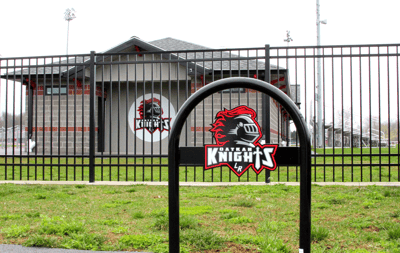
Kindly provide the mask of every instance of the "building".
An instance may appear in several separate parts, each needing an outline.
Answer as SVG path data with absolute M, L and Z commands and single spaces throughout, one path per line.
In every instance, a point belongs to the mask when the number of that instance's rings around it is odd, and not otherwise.
M 169 131 L 174 122 L 174 118 L 180 107 L 190 95 L 205 85 L 218 79 L 238 76 L 256 78 L 263 80 L 267 79 L 265 60 L 259 54 L 260 49 L 244 49 L 245 56 L 241 50 L 216 50 L 172 38 L 168 38 L 147 42 L 133 37 L 103 53 L 94 55 L 94 64 L 89 55 L 77 55 L 65 57 L 39 57 L 18 68 L 12 68 L 0 77 L 10 81 L 15 81 L 26 85 L 26 97 L 24 127 L 30 140 L 35 142 L 35 154 L 69 155 L 87 154 L 89 150 L 90 96 L 90 84 L 93 79 L 96 86 L 95 97 L 96 152 L 111 154 L 142 155 L 165 155 L 167 151 L 167 143 Z M 263 95 L 247 88 L 223 91 L 208 98 L 191 113 L 191 120 L 186 123 L 184 136 L 181 140 L 183 144 L 197 146 L 212 142 L 212 136 L 209 132 L 210 125 L 217 112 L 228 106 L 233 108 L 235 105 L 246 104 L 258 112 L 262 111 Z M 269 117 L 271 143 L 287 142 L 289 116 L 277 102 L 271 99 L 269 103 L 270 110 Z M 290 85 L 286 69 L 271 65 L 269 82 L 290 95 Z M 260 125 L 263 120 L 262 114 L 258 113 Z

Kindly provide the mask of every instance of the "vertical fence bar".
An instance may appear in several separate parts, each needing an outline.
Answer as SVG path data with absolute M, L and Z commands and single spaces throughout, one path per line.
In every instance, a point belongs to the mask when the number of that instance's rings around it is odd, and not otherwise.
M 270 109 L 270 97 L 264 93 L 262 95 L 262 110 L 263 114 L 262 121 L 262 126 L 263 134 L 265 139 L 265 143 L 270 143 L 271 139 L 270 130 L 270 115 L 269 117 Z M 270 45 L 268 44 L 266 45 L 265 46 L 265 77 L 264 81 L 268 83 L 270 82 Z M 265 183 L 270 183 L 270 172 L 269 170 L 265 170 Z M 278 79 L 279 81 L 279 76 Z
M 94 183 L 95 179 L 95 99 L 96 81 L 95 76 L 96 72 L 95 67 L 95 52 L 91 50 L 90 59 L 90 120 L 89 153 L 89 181 L 90 183 Z
M 399 57 L 398 53 L 399 46 L 396 46 L 396 73 L 397 97 L 396 95 L 397 101 L 397 125 L 397 153 L 399 157 L 400 155 L 400 123 L 399 125 L 400 119 L 400 109 L 399 104 L 400 106 L 399 100 L 400 100 L 399 96 L 400 92 L 399 79 Z M 400 181 L 400 166 L 397 166 L 397 176 L 398 174 L 397 180 Z M 397 158 L 397 163 L 399 163 L 399 158 Z
M 121 123 L 120 125 L 121 120 L 120 116 L 121 112 L 120 113 L 121 89 L 121 72 L 120 67 L 121 55 L 118 55 L 117 74 L 117 89 L 118 93 L 117 98 L 118 96 L 117 107 L 117 156 L 118 154 L 117 161 L 117 181 L 120 181 L 120 161 L 121 156 L 120 152 L 121 140 Z
M 126 84 L 125 91 L 126 89 L 125 104 L 125 112 L 126 110 L 125 116 L 126 120 L 125 129 L 126 142 L 125 143 L 125 174 L 126 172 L 125 180 L 128 181 L 128 173 L 129 165 L 128 167 L 129 161 L 129 155 L 128 157 L 129 149 L 129 144 L 128 146 L 129 140 L 129 96 L 130 92 L 129 77 L 129 68 L 130 64 L 126 64 Z M 130 54 L 126 55 L 126 60 L 128 63 L 130 59 L 129 55 Z
M 387 66 L 386 64 L 387 70 L 387 81 L 388 107 L 388 112 L 387 116 L 388 122 L 388 127 L 387 131 L 388 135 L 387 137 L 388 157 L 388 164 L 389 162 L 388 171 L 388 180 L 390 183 L 391 179 L 391 128 L 390 109 L 390 73 L 389 68 L 390 70 L 389 56 L 387 56 Z M 389 47 L 387 47 L 387 54 L 389 54 Z

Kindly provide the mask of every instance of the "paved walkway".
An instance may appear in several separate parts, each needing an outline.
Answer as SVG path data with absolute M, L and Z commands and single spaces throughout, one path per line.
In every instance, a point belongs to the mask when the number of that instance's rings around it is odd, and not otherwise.
M 97 181 L 93 183 L 89 183 L 88 181 L 15 181 L 9 180 L 7 181 L 0 181 L 0 184 L 10 183 L 13 184 L 23 184 L 21 185 L 30 184 L 57 185 L 111 185 L 115 186 L 122 185 L 128 186 L 129 185 L 146 185 L 163 186 L 167 186 L 169 182 L 151 182 L 145 181 L 145 182 L 107 181 Z M 301 184 L 298 182 L 272 182 L 268 184 L 261 182 L 180 182 L 180 186 L 224 186 L 247 185 L 276 185 L 280 184 L 292 186 L 298 186 Z M 400 187 L 400 182 L 311 182 L 315 185 L 326 186 L 332 185 L 353 186 L 368 186 L 372 185 L 381 186 L 395 186 Z

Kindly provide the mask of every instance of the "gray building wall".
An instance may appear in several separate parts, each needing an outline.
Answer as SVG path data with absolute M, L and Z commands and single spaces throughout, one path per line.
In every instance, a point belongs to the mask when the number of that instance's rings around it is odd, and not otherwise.
M 173 121 L 177 112 L 189 95 L 186 82 L 184 81 L 177 82 L 173 81 L 170 82 L 154 82 L 138 83 L 130 82 L 127 87 L 126 83 L 121 84 L 115 83 L 111 84 L 112 90 L 107 88 L 107 96 L 105 112 L 105 141 L 104 152 L 115 154 L 134 154 L 138 155 L 147 154 L 167 154 L 169 130 L 160 131 L 159 129 L 155 130 L 152 134 L 146 129 L 135 129 L 131 124 L 140 117 L 136 114 L 144 95 L 145 99 L 158 98 L 162 103 L 161 107 L 163 111 L 162 118 L 169 118 Z
M 132 125 L 138 118 L 137 111 L 144 95 L 148 99 L 152 97 L 161 99 L 162 104 L 163 118 L 171 119 L 170 126 L 171 128 L 176 113 L 189 96 L 202 86 L 200 77 L 196 78 L 196 85 L 186 73 L 185 68 L 178 64 L 164 64 L 150 64 L 99 66 L 96 70 L 96 99 L 95 103 L 96 135 L 96 151 L 114 154 L 157 155 L 166 155 L 168 150 L 168 139 L 169 129 L 162 131 L 157 129 L 152 133 L 146 129 L 135 129 Z M 81 87 L 77 87 L 74 81 L 62 81 L 60 86 L 66 86 L 68 91 L 66 95 L 45 95 L 46 84 L 51 84 L 50 80 L 38 80 L 38 87 L 34 90 L 33 127 L 33 139 L 36 143 L 37 154 L 88 154 L 89 150 L 90 88 L 87 81 Z M 187 146 L 199 146 L 213 143 L 212 135 L 210 131 L 216 113 L 225 108 L 231 109 L 240 105 L 246 105 L 254 109 L 258 114 L 257 120 L 262 126 L 262 94 L 245 88 L 245 93 L 217 93 L 205 99 L 190 115 L 181 135 L 181 144 Z M 270 103 L 271 133 L 271 143 L 279 143 L 283 137 L 278 137 L 278 130 L 281 135 L 286 133 L 279 106 L 272 98 Z M 104 111 L 101 110 L 102 105 L 99 99 L 102 90 L 105 90 Z M 59 87 L 58 78 L 52 78 L 53 87 Z M 212 82 L 211 78 L 206 78 L 206 83 Z M 28 102 L 25 109 L 28 111 Z
M 54 94 L 53 96 L 46 94 L 46 86 L 49 87 L 43 80 L 37 82 L 37 86 L 33 92 L 32 140 L 36 142 L 36 152 L 40 154 L 87 154 L 89 151 L 89 113 L 90 115 L 89 105 L 90 99 L 89 94 L 90 90 L 89 86 L 85 85 L 80 88 L 62 81 L 61 86 L 67 88 L 67 94 L 63 95 Z M 28 131 L 28 113 L 24 119 L 25 131 Z M 59 88 L 59 82 L 53 82 L 53 87 Z M 25 111 L 28 112 L 29 103 L 25 103 Z M 28 101 L 28 91 L 26 95 L 26 101 Z

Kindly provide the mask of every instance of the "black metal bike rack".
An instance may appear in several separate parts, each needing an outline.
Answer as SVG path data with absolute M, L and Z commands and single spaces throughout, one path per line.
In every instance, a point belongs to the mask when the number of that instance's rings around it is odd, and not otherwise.
M 290 98 L 277 88 L 270 84 L 260 80 L 248 78 L 234 77 L 216 81 L 205 86 L 192 95 L 181 107 L 176 117 L 169 139 L 168 147 L 169 169 L 169 250 L 172 253 L 180 253 L 179 234 L 179 165 L 204 165 L 204 147 L 179 147 L 180 134 L 187 118 L 196 105 L 212 94 L 222 90 L 233 88 L 246 88 L 255 90 L 265 94 L 276 100 L 284 107 L 291 117 L 297 129 L 300 145 L 300 147 L 278 147 L 275 156 L 276 163 L 279 165 L 294 166 L 300 166 L 300 234 L 299 251 L 307 253 L 310 252 L 311 240 L 310 236 L 311 232 L 311 151 L 310 136 L 303 117 L 298 108 Z

